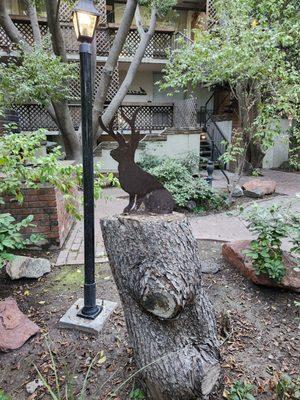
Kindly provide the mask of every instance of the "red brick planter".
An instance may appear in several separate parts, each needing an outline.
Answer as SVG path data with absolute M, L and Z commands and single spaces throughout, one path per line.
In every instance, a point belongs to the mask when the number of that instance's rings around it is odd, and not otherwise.
M 65 202 L 61 193 L 55 188 L 51 186 L 44 185 L 37 189 L 23 189 L 24 201 L 20 206 L 12 197 L 8 196 L 3 197 L 5 204 L 0 206 L 0 213 L 11 213 L 18 221 L 30 215 L 34 216 L 33 223 L 37 226 L 24 229 L 24 234 L 38 233 L 43 235 L 46 240 L 48 245 L 54 245 L 61 247 L 66 239 L 74 222 L 74 218 L 69 215 L 65 209 Z

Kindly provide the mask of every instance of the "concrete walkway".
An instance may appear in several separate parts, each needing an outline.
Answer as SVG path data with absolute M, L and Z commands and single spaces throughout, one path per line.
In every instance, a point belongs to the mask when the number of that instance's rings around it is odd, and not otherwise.
M 191 217 L 190 220 L 194 236 L 199 240 L 206 240 L 227 242 L 234 240 L 245 240 L 252 239 L 252 235 L 247 228 L 245 222 L 238 217 L 230 216 L 226 212 L 217 214 L 205 216 Z M 119 189 L 105 189 L 105 199 L 98 200 L 95 213 L 96 243 L 96 263 L 106 262 L 105 250 L 102 238 L 99 221 L 103 217 L 111 215 L 120 214 L 128 203 L 126 193 Z M 264 180 L 275 180 L 277 183 L 277 193 L 281 195 L 270 199 L 266 198 L 258 201 L 260 204 L 267 207 L 273 204 L 286 204 L 295 200 L 295 195 L 300 192 L 300 174 L 266 170 L 263 177 L 258 178 Z M 78 265 L 83 264 L 84 253 L 83 240 L 83 222 L 77 222 L 58 257 L 56 265 Z M 226 182 L 222 175 L 219 171 L 215 171 L 213 187 L 220 189 L 226 187 Z M 293 205 L 293 209 L 300 211 L 300 199 Z M 241 183 L 253 178 L 247 177 L 243 177 Z M 289 244 L 286 241 L 283 248 L 289 248 Z

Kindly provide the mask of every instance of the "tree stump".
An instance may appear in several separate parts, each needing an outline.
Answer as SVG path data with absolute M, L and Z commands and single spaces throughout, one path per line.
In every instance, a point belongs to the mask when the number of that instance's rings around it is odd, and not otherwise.
M 197 243 L 192 234 L 189 224 L 183 215 L 175 213 L 171 215 L 134 215 L 110 217 L 102 220 L 101 224 L 105 245 L 114 277 L 123 305 L 128 332 L 134 352 L 137 368 L 142 369 L 141 373 L 148 398 L 152 400 L 182 400 L 203 399 L 215 389 L 220 373 L 218 343 L 216 336 L 215 320 L 210 303 L 201 286 L 201 265 L 199 260 Z

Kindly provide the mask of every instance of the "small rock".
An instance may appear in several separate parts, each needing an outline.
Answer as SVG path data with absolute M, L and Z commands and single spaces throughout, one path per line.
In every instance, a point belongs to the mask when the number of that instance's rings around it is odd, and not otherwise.
M 276 190 L 277 184 L 276 182 L 271 180 L 267 181 L 262 180 L 258 179 L 253 179 L 243 184 L 242 188 L 246 191 L 252 191 L 258 189 L 260 189 L 264 194 L 265 195 L 273 194 Z
M 30 337 L 38 333 L 40 329 L 36 324 L 28 319 L 20 310 L 16 302 L 13 298 L 6 298 L 0 302 L 0 352 L 6 352 L 20 348 Z
M 216 274 L 218 271 L 219 273 L 220 268 L 216 261 L 212 260 L 211 261 L 207 260 L 203 261 L 201 271 L 201 272 L 205 274 Z
M 193 211 L 197 206 L 196 202 L 192 200 L 191 200 L 187 203 L 186 207 L 189 211 Z
M 33 381 L 28 383 L 26 386 L 26 390 L 29 394 L 33 394 L 37 389 L 44 386 L 43 383 L 40 379 L 37 379 Z
M 23 278 L 39 278 L 51 271 L 51 264 L 49 260 L 41 258 L 33 258 L 21 256 L 16 256 L 13 260 L 8 263 L 6 267 L 6 272 L 12 280 Z
M 263 198 L 265 194 L 261 189 L 257 188 L 258 189 L 249 190 L 245 190 L 244 193 L 245 196 L 251 198 Z
M 241 186 L 236 186 L 232 193 L 232 197 L 236 198 L 244 196 L 244 192 Z
M 277 288 L 285 288 L 300 293 L 300 273 L 294 270 L 297 265 L 297 261 L 287 252 L 283 252 L 283 260 L 286 270 L 286 274 L 280 283 L 278 283 L 264 275 L 257 275 L 252 265 L 252 261 L 244 253 L 245 250 L 249 249 L 251 242 L 246 240 L 244 241 L 239 241 L 223 244 L 222 249 L 222 255 L 229 264 L 239 270 L 246 277 L 256 284 L 262 286 Z

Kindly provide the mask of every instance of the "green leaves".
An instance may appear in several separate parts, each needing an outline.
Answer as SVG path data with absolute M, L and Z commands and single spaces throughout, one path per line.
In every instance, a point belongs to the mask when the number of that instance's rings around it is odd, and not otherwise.
M 10 399 L 12 398 L 7 395 L 5 393 L 1 388 L 0 390 L 0 400 L 12 400 Z
M 238 381 L 234 383 L 229 392 L 225 391 L 223 395 L 226 399 L 231 400 L 255 400 L 255 398 L 252 393 L 253 393 L 254 386 L 250 384 L 245 382 Z
M 21 188 L 38 188 L 40 184 L 50 184 L 56 187 L 63 195 L 67 211 L 77 219 L 82 218 L 78 212 L 78 206 L 81 198 L 78 194 L 82 186 L 82 165 L 66 165 L 59 160 L 61 156 L 61 151 L 59 147 L 53 150 L 50 154 L 44 155 L 40 155 L 41 143 L 45 140 L 45 135 L 43 129 L 33 133 L 9 134 L 0 137 L 0 152 L 2 159 L 0 170 L 5 179 L 0 179 L 0 199 L 4 194 L 13 196 L 19 203 L 23 203 L 24 197 Z M 100 172 L 100 167 L 96 166 L 94 183 L 96 200 L 101 197 L 103 186 L 110 184 L 117 186 L 119 181 L 111 174 L 105 175 Z
M 283 254 L 281 247 L 283 238 L 288 238 L 293 245 L 292 252 L 296 253 L 300 253 L 300 236 L 299 232 L 300 222 L 300 214 L 297 212 L 291 212 L 288 205 L 286 208 L 275 205 L 268 208 L 261 207 L 255 203 L 250 209 L 242 214 L 245 219 L 248 223 L 248 227 L 258 238 L 252 241 L 250 247 L 245 253 L 253 262 L 253 267 L 258 275 L 263 274 L 277 282 L 281 281 L 285 275 L 286 271 L 283 261 Z
M 23 235 L 20 232 L 23 228 L 35 226 L 31 223 L 33 220 L 33 216 L 29 216 L 19 222 L 16 222 L 15 218 L 9 214 L 5 213 L 6 214 L 0 214 L 0 269 L 4 265 L 6 261 L 10 261 L 13 259 L 13 255 L 11 253 L 12 250 L 25 248 L 27 245 L 39 243 L 43 236 L 37 235 L 31 235 L 30 238 L 25 239 Z
M 36 48 L 31 53 L 22 53 L 21 61 L 12 58 L 8 64 L 0 64 L 0 108 L 6 107 L 9 108 L 13 105 L 29 103 L 35 102 L 46 107 L 52 100 L 58 101 L 70 98 L 69 87 L 70 80 L 76 79 L 77 72 L 75 64 L 67 63 L 63 63 L 60 58 L 55 56 L 51 53 L 44 49 Z
M 188 154 L 188 156 L 180 159 L 165 158 L 164 160 L 151 155 L 145 155 L 140 164 L 146 170 L 156 177 L 164 185 L 166 189 L 170 191 L 178 207 L 186 207 L 189 201 L 193 200 L 196 204 L 196 209 L 217 209 L 224 206 L 224 197 L 219 193 L 214 191 L 203 178 L 193 178 L 193 168 L 199 168 L 199 159 L 194 155 Z
M 163 89 L 185 90 L 205 85 L 213 90 L 216 85 L 229 86 L 233 97 L 238 101 L 242 129 L 240 142 L 234 142 L 229 147 L 224 157 L 226 162 L 238 160 L 244 156 L 243 149 L 247 147 L 251 141 L 261 146 L 262 151 L 266 152 L 274 143 L 274 139 L 280 135 L 281 131 L 279 124 L 282 118 L 300 120 L 300 87 L 299 48 L 300 16 L 299 6 L 293 1 L 289 2 L 269 0 L 258 1 L 250 0 L 229 0 L 225 2 L 221 0 L 215 0 L 216 18 L 219 22 L 208 31 L 195 31 L 195 44 L 180 43 L 180 50 L 176 50 L 165 70 L 165 78 L 162 85 Z
M 145 396 L 143 392 L 139 389 L 136 389 L 132 391 L 131 392 L 129 396 L 129 399 L 142 400 L 146 399 L 145 398 Z

